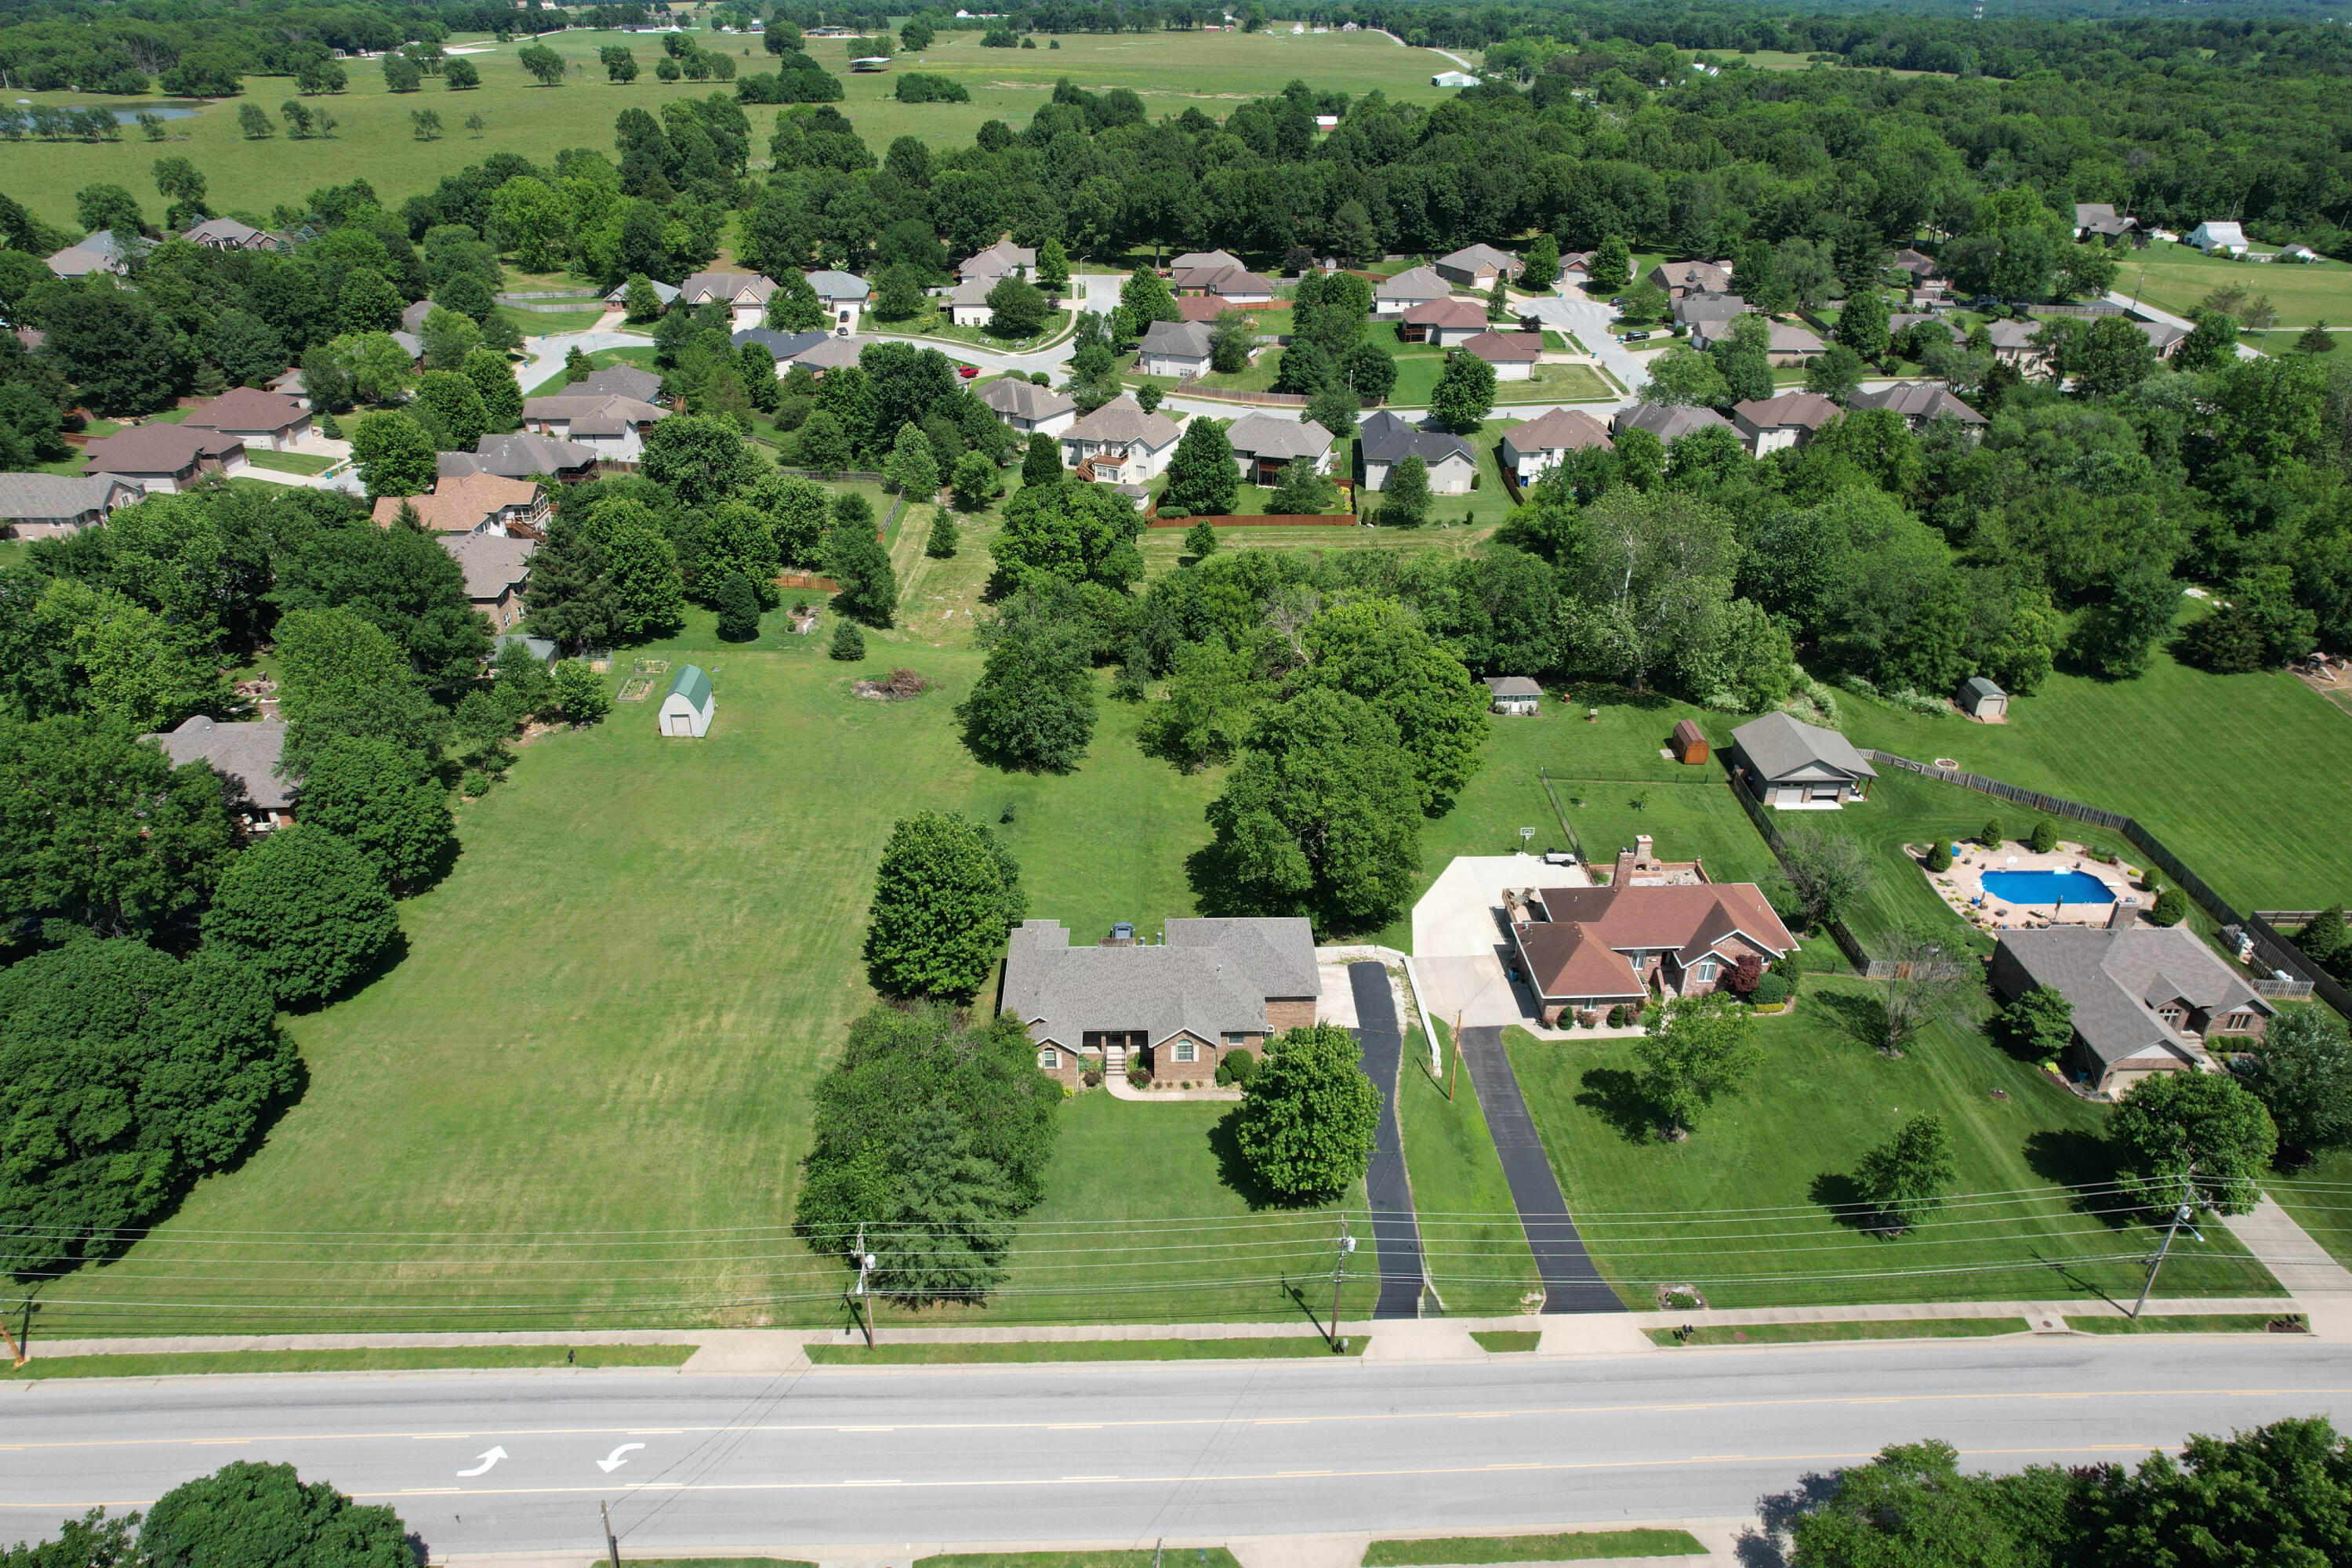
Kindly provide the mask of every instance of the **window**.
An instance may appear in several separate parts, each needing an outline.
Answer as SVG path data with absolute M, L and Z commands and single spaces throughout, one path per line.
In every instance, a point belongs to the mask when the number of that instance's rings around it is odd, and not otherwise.
M 1242 1047 L 1245 1043 L 1246 1036 L 1240 1032 L 1225 1032 L 1223 1037 L 1223 1045 L 1228 1048 Z
M 2182 1021 L 2184 1015 L 2182 1009 L 2176 1005 L 2169 1005 L 2158 1009 L 2158 1016 L 2168 1026 L 2177 1027 Z
M 1175 1044 L 1174 1059 L 1179 1062 L 1192 1062 L 1197 1059 L 1195 1043 L 1190 1040 L 1181 1040 Z
M 2246 1029 L 2251 1022 L 2251 1015 L 2242 1011 L 2228 1015 L 2221 1025 L 2224 1029 L 2234 1031 Z
M 1041 1069 L 1051 1070 L 1058 1070 L 1061 1064 L 1058 1049 L 1046 1047 L 1039 1050 L 1037 1054 L 1037 1065 Z
M 1692 968 L 1690 973 L 1692 979 L 1696 982 L 1711 982 L 1717 977 L 1718 963 L 1715 956 L 1709 955 L 1699 960 Z

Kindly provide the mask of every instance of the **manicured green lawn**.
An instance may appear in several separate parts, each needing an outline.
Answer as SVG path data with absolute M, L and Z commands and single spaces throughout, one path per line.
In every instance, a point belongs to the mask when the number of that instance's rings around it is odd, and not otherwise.
M 271 470 L 304 475 L 316 475 L 333 466 L 335 459 L 307 454 L 248 449 L 247 461 L 251 466 Z
M 597 351 L 588 355 L 593 367 L 600 369 L 624 364 L 654 371 L 654 349 L 648 345 L 644 347 L 627 347 Z M 524 395 L 528 398 L 561 395 L 570 384 L 563 368 L 559 364 L 554 374 L 534 387 L 525 389 Z
M 1506 1033 L 1512 1063 L 1586 1244 L 1629 1305 L 1650 1308 L 1658 1284 L 1696 1284 L 1714 1308 L 1871 1301 L 2057 1300 L 2137 1292 L 2155 1233 L 2105 1200 L 2077 1196 L 2113 1176 L 2101 1131 L 2105 1114 L 1970 1029 L 1937 1026 L 1898 1060 L 1883 1059 L 1865 1041 L 1877 1004 L 1867 982 L 1811 975 L 1794 1012 L 1755 1024 L 1766 1065 L 1743 1089 L 1717 1102 L 1680 1144 L 1659 1140 L 1633 1089 L 1634 1042 L 1612 1039 L 1539 1042 L 1519 1030 Z M 1889 1239 L 1840 1220 L 1828 1205 L 1854 1202 L 1852 1174 L 1861 1155 L 1919 1111 L 1940 1113 L 1954 1142 L 1960 1194 L 2008 1194 L 1962 1200 L 1906 1236 Z M 2175 1247 L 2158 1289 L 2170 1295 L 2271 1295 L 2279 1288 L 2222 1226 L 2207 1226 L 2203 1242 Z
M 1541 1331 L 1474 1331 L 1471 1338 L 1490 1354 L 1528 1353 L 1538 1350 L 1542 1335 Z
M 1570 1532 L 1545 1535 L 1378 1540 L 1369 1543 L 1362 1561 L 1363 1568 L 1413 1568 L 1426 1564 L 1473 1564 L 1583 1561 L 1609 1558 L 1699 1555 L 1706 1550 L 1692 1534 L 1681 1530 L 1637 1529 Z
M 2022 1317 L 2001 1317 L 1759 1324 L 1736 1328 L 1726 1325 L 1697 1326 L 1685 1334 L 1681 1329 L 1652 1329 L 1644 1331 L 1654 1343 L 1669 1348 L 1748 1344 L 1777 1344 L 1996 1336 L 2027 1331 L 2029 1325 Z
M 1533 403 L 1554 404 L 1604 400 L 1612 395 L 1595 370 L 1586 365 L 1539 363 L 1528 380 L 1496 381 L 1495 391 L 1496 405 Z M 1386 401 L 1395 407 L 1427 407 L 1443 371 L 1442 354 L 1399 355 L 1397 384 Z
M 1454 1074 L 1454 1100 L 1449 1103 L 1444 1084 L 1429 1076 L 1426 1051 L 1417 1028 L 1402 1069 L 1398 1099 L 1400 1128 L 1427 1266 L 1449 1316 L 1496 1316 L 1524 1310 L 1530 1294 L 1540 1300 L 1540 1283 L 1474 1086 L 1466 1069 Z M 1437 1021 L 1436 1027 L 1450 1051 L 1448 1025 Z
M 37 1355 L 22 1368 L 10 1369 L 0 1361 L 0 1379 L 36 1380 L 173 1375 L 523 1368 L 677 1366 L 696 1352 L 693 1344 L 675 1345 L 501 1345 L 327 1350 L 137 1353 L 47 1358 Z
M 994 1342 L 953 1343 L 879 1343 L 869 1352 L 860 1340 L 808 1347 L 809 1359 L 819 1364 L 840 1365 L 1027 1363 L 1055 1362 L 1142 1362 L 1199 1360 L 1327 1358 L 1339 1353 L 1320 1336 L 1208 1338 L 1202 1339 Z M 1347 1354 L 1361 1356 L 1369 1336 L 1351 1336 Z
M 2336 1152 L 2266 1180 L 2263 1189 L 2316 1241 L 2339 1261 L 2352 1266 L 2352 1200 L 2344 1195 L 2352 1190 L 2352 1152 Z
M 2352 324 L 2352 264 L 2332 260 L 2300 265 L 2237 260 L 2210 257 L 2186 246 L 2155 242 L 2121 258 L 2115 290 L 2183 316 L 2191 316 L 2211 291 L 2225 287 L 2243 288 L 2250 296 L 2267 296 L 2277 312 L 2281 329 L 2302 328 L 2321 318 L 2339 326 Z M 2269 347 L 2283 351 L 2293 340 L 2273 331 Z M 2261 333 L 2247 340 L 2260 343 Z
M 2149 673 L 2133 681 L 2109 682 L 2054 674 L 2035 696 L 2013 698 L 2005 726 L 1916 715 L 1872 700 L 1840 693 L 1843 729 L 1853 741 L 1924 762 L 1950 755 L 1967 770 L 2135 816 L 2238 908 L 2315 909 L 2352 896 L 2352 837 L 2341 829 L 2352 816 L 2352 725 L 2345 713 L 2285 673 L 2211 676 L 2158 655 Z M 1981 796 L 1980 814 L 2021 815 L 2017 809 Z
M 1318 525 L 1302 527 L 1237 527 L 1219 530 L 1221 549 L 1274 549 L 1307 552 L 1374 550 L 1436 551 L 1465 558 L 1491 533 L 1491 529 L 1429 526 L 1415 530 L 1351 526 L 1336 527 Z M 1184 528 L 1149 528 L 1137 541 L 1151 577 L 1174 569 L 1189 555 L 1183 545 Z
M 1067 309 L 1050 310 L 1045 326 L 1034 336 L 1019 339 L 999 337 L 982 327 L 954 325 L 943 301 L 927 295 L 923 312 L 902 321 L 883 321 L 869 312 L 862 314 L 856 329 L 859 332 L 910 334 L 950 340 L 1001 353 L 1024 353 L 1047 345 L 1068 332 L 1074 312 Z
M 2068 1326 L 2076 1331 L 2105 1335 L 2122 1335 L 2146 1333 L 2261 1333 L 2272 1331 L 2271 1325 L 2279 1320 L 2271 1314 L 2213 1314 L 2147 1315 L 2137 1319 L 2089 1316 L 2067 1319 Z M 2300 1315 L 2290 1315 L 2296 1323 L 2305 1323 Z M 2300 1331 L 2308 1331 L 2306 1323 Z
M 940 1554 L 918 1559 L 913 1568 L 1160 1568 L 1158 1551 L 1112 1551 L 1090 1552 L 1046 1552 Z M 1171 1568 L 1238 1568 L 1237 1560 L 1223 1546 L 1204 1550 L 1186 1549 L 1195 1554 L 1188 1561 L 1180 1552 Z
M 545 168 L 563 146 L 611 147 L 614 120 L 628 107 L 658 114 L 661 105 L 689 92 L 698 98 L 723 85 L 659 82 L 651 68 L 661 48 L 656 37 L 579 28 L 539 39 L 577 65 L 558 88 L 539 88 L 515 60 L 527 37 L 469 57 L 483 78 L 479 89 L 452 93 L 436 78 L 415 94 L 390 95 L 376 61 L 348 60 L 349 91 L 310 103 L 328 106 L 340 124 L 332 139 L 244 138 L 237 126 L 237 100 L 221 100 L 169 125 L 167 141 L 150 144 L 131 127 L 120 142 L 12 142 L 8 192 L 48 221 L 72 226 L 75 191 L 94 181 L 114 182 L 138 192 L 151 219 L 161 216 L 149 166 L 159 154 L 188 155 L 207 175 L 214 205 L 267 216 L 270 206 L 363 174 L 389 207 L 432 188 L 440 177 L 497 153 L 519 153 Z M 1195 104 L 1222 120 L 1244 100 L 1277 92 L 1294 77 L 1358 96 L 1378 88 L 1393 100 L 1432 104 L 1447 94 L 1430 86 L 1429 57 L 1375 34 L 1252 35 L 1199 32 L 1065 35 L 1060 50 L 981 49 L 976 33 L 942 33 L 927 55 L 901 57 L 901 66 L 957 78 L 971 89 L 971 103 L 906 105 L 894 100 L 894 74 L 851 75 L 840 40 L 810 40 L 812 58 L 842 79 L 846 97 L 838 106 L 877 157 L 897 135 L 913 135 L 936 147 L 968 145 L 987 119 L 1024 127 L 1064 76 L 1096 90 L 1122 85 L 1139 91 L 1153 120 Z M 696 32 L 704 47 L 733 53 L 742 74 L 772 69 L 758 38 Z M 596 58 L 601 46 L 631 47 L 643 73 L 627 87 L 609 83 Z M 291 95 L 290 79 L 249 77 L 246 96 L 268 107 Z M 447 135 L 430 142 L 415 140 L 409 112 L 434 108 L 447 125 Z M 752 168 L 762 170 L 773 110 L 755 109 Z M 36 102 L 89 103 L 88 95 L 11 93 Z M 474 111 L 487 121 L 478 138 L 461 128 Z M 104 101 L 137 108 L 138 99 Z M 450 44 L 485 42 L 470 35 Z

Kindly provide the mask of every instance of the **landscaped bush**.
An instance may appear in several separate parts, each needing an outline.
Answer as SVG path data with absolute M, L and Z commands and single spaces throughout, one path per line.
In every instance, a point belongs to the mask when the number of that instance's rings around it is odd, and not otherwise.
M 2179 924 L 2188 914 L 2188 900 L 2179 888 L 2168 887 L 2159 893 L 2148 916 L 2149 923 L 2168 927 Z
M 2003 832 L 2001 821 L 1998 816 L 1989 817 L 1979 836 L 1979 842 L 1986 848 L 1998 848 L 2003 841 Z
M 2039 854 L 2048 854 L 2056 847 L 2058 832 L 2055 823 L 2045 817 L 2037 823 L 2031 834 L 2030 846 L 2033 852 Z
M 1624 1004 L 1611 1006 L 1607 1015 L 1607 1024 L 1612 1027 L 1622 1027 L 1625 1026 L 1629 1009 Z
M 1789 984 L 1780 974 L 1768 971 L 1759 981 L 1749 999 L 1759 1007 L 1776 1006 L 1788 1002 L 1790 994 Z
M 1952 847 L 1940 839 L 1930 847 L 1926 861 L 1927 869 L 1931 873 L 1939 874 L 1949 870 L 1953 863 Z
M 1229 1052 L 1220 1064 L 1217 1072 L 1217 1080 L 1220 1085 L 1239 1084 L 1246 1088 L 1256 1070 L 1256 1058 L 1248 1049 L 1237 1047 Z
M 855 621 L 844 618 L 837 623 L 830 646 L 830 657 L 836 660 L 852 661 L 864 659 L 866 651 L 863 631 Z

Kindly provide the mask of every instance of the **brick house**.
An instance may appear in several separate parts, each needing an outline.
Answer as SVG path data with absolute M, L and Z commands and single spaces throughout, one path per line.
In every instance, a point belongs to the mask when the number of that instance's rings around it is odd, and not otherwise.
M 2074 1082 L 2111 1099 L 2154 1073 L 2204 1069 L 2210 1042 L 2221 1037 L 2260 1038 L 2275 1009 L 2229 967 L 2185 924 L 2168 928 L 2139 924 L 2130 908 L 2118 905 L 2114 924 L 2105 929 L 2063 925 L 2004 932 L 1993 958 L 1990 977 L 1998 997 L 2006 1004 L 2039 986 L 2064 994 L 2072 1007 L 2073 1037 L 2064 1064 Z
M 1706 882 L 1694 866 L 1690 881 L 1644 880 L 1639 868 L 1651 865 L 1653 878 L 1664 878 L 1672 869 L 1646 859 L 1647 845 L 1640 851 L 1622 851 L 1609 887 L 1532 889 L 1513 911 L 1512 942 L 1521 971 L 1539 997 L 1543 1023 L 1556 1025 L 1564 1013 L 1591 1014 L 1620 1004 L 1639 1006 L 1656 994 L 1694 995 L 1718 990 L 1741 958 L 1753 956 L 1765 964 L 1795 949 L 1797 942 L 1755 884 Z
M 999 1007 L 1021 1017 L 1036 1043 L 1039 1069 L 1073 1088 L 1087 1069 L 1120 1074 L 1139 1058 L 1156 1084 L 1209 1083 L 1227 1053 L 1241 1047 L 1262 1057 L 1268 1037 L 1315 1023 L 1319 987 L 1311 930 L 1305 919 L 1169 919 L 1160 944 L 1139 943 L 1125 935 L 1095 946 L 1071 946 L 1068 931 L 1055 920 L 1029 920 L 1010 934 Z

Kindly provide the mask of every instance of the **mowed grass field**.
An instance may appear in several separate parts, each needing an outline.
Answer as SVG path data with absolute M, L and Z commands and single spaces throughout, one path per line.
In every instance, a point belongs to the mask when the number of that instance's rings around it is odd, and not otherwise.
M 1898 1060 L 1883 1059 L 1863 1036 L 1876 1004 L 1868 982 L 1809 976 L 1793 1013 L 1755 1022 L 1765 1065 L 1740 1091 L 1717 1101 L 1683 1143 L 1659 1140 L 1634 1091 L 1633 1042 L 1609 1039 L 1544 1042 L 1516 1029 L 1505 1036 L 1515 1070 L 1587 1245 L 1627 1303 L 1647 1309 L 1659 1284 L 1696 1284 L 1712 1307 L 1937 1300 L 2037 1300 L 2136 1293 L 2156 1235 L 2105 1192 L 2112 1173 L 2100 1131 L 2105 1110 L 2075 1098 L 1969 1027 L 1937 1026 Z M 1855 1202 L 1852 1175 L 1862 1154 L 1922 1110 L 1940 1113 L 1954 1141 L 1962 1197 L 1912 1233 L 1890 1239 L 1854 1225 L 1827 1205 Z M 2221 1226 L 2206 1226 L 2203 1242 L 2175 1247 L 2158 1287 L 2170 1296 L 2270 1296 L 2280 1289 Z
M 95 182 L 118 183 L 139 194 L 152 221 L 162 216 L 150 169 L 158 155 L 187 155 L 206 176 L 214 207 L 266 216 L 276 203 L 297 202 L 312 190 L 364 176 L 390 207 L 434 187 L 439 178 L 495 152 L 518 153 L 545 166 L 562 147 L 612 148 L 613 122 L 622 110 L 732 89 L 724 83 L 659 82 L 652 68 L 663 53 L 660 36 L 579 29 L 541 40 L 576 63 L 560 86 L 542 89 L 515 60 L 527 38 L 499 46 L 480 37 L 451 39 L 452 45 L 488 47 L 469 57 L 483 77 L 480 89 L 453 93 L 434 77 L 416 94 L 388 93 L 378 61 L 351 59 L 345 93 L 303 101 L 328 108 L 339 123 L 332 139 L 288 140 L 277 106 L 295 95 L 291 78 L 247 77 L 244 100 L 214 101 L 189 119 L 170 121 L 167 140 L 151 144 L 131 126 L 120 142 L 10 142 L 8 193 L 47 220 L 75 226 L 74 191 Z M 982 49 L 976 33 L 942 34 L 926 56 L 901 55 L 889 72 L 851 75 L 843 40 L 810 39 L 811 57 L 845 80 L 845 100 L 838 104 L 878 157 L 896 136 L 912 134 L 935 146 L 966 145 L 990 118 L 1023 127 L 1063 77 L 1091 91 L 1123 87 L 1140 92 L 1153 119 L 1195 104 L 1221 120 L 1243 100 L 1276 92 L 1293 78 L 1357 96 L 1377 89 L 1394 100 L 1434 101 L 1447 95 L 1429 79 L 1448 62 L 1377 34 L 1201 33 L 1067 35 L 1058 49 Z M 973 94 L 967 104 L 899 104 L 893 97 L 895 75 L 910 68 L 953 77 Z M 698 45 L 735 56 L 740 75 L 773 68 L 760 38 L 696 31 Z M 615 43 L 634 49 L 641 75 L 626 87 L 607 82 L 596 51 Z M 236 126 L 239 100 L 262 105 L 279 133 L 247 141 Z M 56 93 L 22 95 L 28 101 L 137 109 L 143 100 Z M 776 110 L 747 105 L 754 131 L 754 169 L 761 167 Z M 416 141 L 410 112 L 432 108 L 445 122 L 441 140 Z M 463 127 L 474 112 L 487 122 L 479 136 Z
M 2004 726 L 1916 715 L 1874 700 L 1840 693 L 1843 730 L 1853 742 L 1925 762 L 1951 756 L 1966 770 L 2135 816 L 2238 908 L 2316 909 L 2352 896 L 2352 842 L 2342 827 L 2352 816 L 2352 717 L 2283 671 L 2215 677 L 2159 654 L 2147 675 L 2116 683 L 2057 673 L 2034 696 L 2013 698 Z M 2023 811 L 1978 795 L 1982 814 L 2023 819 Z
M 2183 316 L 2190 315 L 2215 289 L 2242 287 L 2250 296 L 2267 296 L 2277 311 L 2279 329 L 2296 329 L 2322 319 L 2337 327 L 2352 327 L 2352 264 L 2330 259 L 2299 265 L 2213 258 L 2186 246 L 2158 241 L 2121 258 L 2115 291 Z M 2269 347 L 2284 351 L 2293 340 L 2273 330 Z M 2260 342 L 2260 333 L 2248 340 Z

